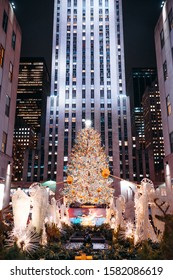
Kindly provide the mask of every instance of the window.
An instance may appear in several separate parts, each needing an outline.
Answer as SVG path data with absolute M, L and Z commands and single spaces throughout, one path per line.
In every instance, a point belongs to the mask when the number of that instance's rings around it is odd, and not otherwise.
M 104 90 L 100 90 L 100 98 L 104 98 Z
M 173 132 L 171 133 L 170 134 L 170 143 L 171 153 L 173 153 Z
M 12 82 L 13 72 L 13 65 L 10 61 L 9 68 L 9 78 L 10 82 Z
M 91 99 L 94 99 L 94 90 L 91 90 Z
M 171 114 L 172 109 L 171 108 L 170 96 L 168 95 L 166 98 L 167 114 L 169 117 Z
M 108 6 L 109 1 L 107 0 L 105 0 L 105 7 L 109 7 Z
M 3 18 L 2 27 L 6 34 L 7 31 L 8 23 L 8 16 L 5 10 L 4 11 Z
M 7 137 L 7 135 L 4 131 L 3 133 L 2 142 L 1 151 L 4 153 L 6 153 Z
M 65 94 L 65 98 L 68 99 L 69 99 L 69 90 L 66 90 Z
M 107 98 L 110 99 L 111 99 L 111 90 L 107 90 Z
M 1 43 L 0 46 L 0 67 L 3 67 L 4 57 L 5 50 L 2 45 Z
M 9 116 L 10 110 L 10 100 L 11 100 L 9 96 L 7 94 L 6 97 L 6 101 L 5 112 L 6 116 L 10 117 Z
M 82 98 L 85 99 L 85 90 L 82 90 Z
M 112 127 L 112 113 L 110 112 L 108 112 L 108 129 L 111 129 Z
M 16 35 L 14 31 L 13 30 L 12 37 L 12 46 L 13 50 L 15 50 L 16 40 Z
M 170 30 L 171 31 L 173 27 L 173 14 L 172 7 L 168 15 L 169 28 Z
M 160 34 L 161 49 L 162 48 L 163 48 L 165 42 L 164 41 L 164 33 L 163 28 Z
M 163 65 L 163 71 L 164 79 L 165 81 L 168 77 L 167 73 L 168 75 L 167 70 L 167 62 L 165 61 Z
M 72 93 L 72 98 L 75 99 L 76 97 L 76 90 L 73 90 Z

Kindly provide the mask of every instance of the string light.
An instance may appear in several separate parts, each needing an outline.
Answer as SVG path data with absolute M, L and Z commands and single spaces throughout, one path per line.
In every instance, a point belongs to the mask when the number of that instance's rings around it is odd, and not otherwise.
M 165 1 L 162 1 L 161 6 L 162 9 L 165 3 Z
M 13 9 L 16 9 L 16 7 L 13 1 L 12 3 L 11 1 L 11 5 Z
M 68 178 L 66 182 L 65 186 L 63 190 L 63 194 L 66 198 L 68 204 L 74 203 L 85 204 L 107 204 L 109 203 L 114 191 L 111 187 L 113 180 L 109 176 L 109 162 L 106 154 L 104 150 L 101 146 L 101 139 L 100 135 L 97 131 L 90 127 L 86 127 L 80 131 L 77 136 L 76 143 L 74 147 L 70 156 L 70 161 L 67 167 Z

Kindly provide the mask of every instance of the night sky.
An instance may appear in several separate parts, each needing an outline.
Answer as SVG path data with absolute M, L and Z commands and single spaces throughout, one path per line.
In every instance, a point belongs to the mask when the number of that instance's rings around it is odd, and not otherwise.
M 125 52 L 127 80 L 132 67 L 154 67 L 156 64 L 155 59 L 154 36 L 154 29 L 161 11 L 160 4 L 162 0 L 123 0 L 124 28 Z M 15 0 L 16 8 L 16 14 L 22 30 L 22 56 L 41 56 L 45 57 L 49 70 L 51 67 L 51 52 L 52 46 L 53 6 L 54 0 L 32 0 L 28 1 L 20 0 Z

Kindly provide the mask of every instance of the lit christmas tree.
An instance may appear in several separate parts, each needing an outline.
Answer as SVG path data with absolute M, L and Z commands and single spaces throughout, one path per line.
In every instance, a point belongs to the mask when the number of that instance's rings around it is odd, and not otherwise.
M 88 204 L 109 204 L 111 198 L 112 198 L 114 190 L 111 187 L 112 179 L 109 178 L 110 173 L 109 170 L 108 159 L 101 144 L 100 134 L 97 131 L 90 127 L 86 127 L 79 132 L 73 149 L 70 157 L 70 161 L 67 167 L 67 182 L 63 190 L 63 194 L 66 198 L 66 202 L 70 205 L 71 203 Z

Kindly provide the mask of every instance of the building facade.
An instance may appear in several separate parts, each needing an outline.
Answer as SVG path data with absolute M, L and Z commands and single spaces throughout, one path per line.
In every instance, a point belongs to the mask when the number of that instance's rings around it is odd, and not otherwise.
M 132 90 L 133 100 L 132 105 L 133 103 L 135 108 L 140 107 L 141 107 L 142 97 L 144 93 L 146 88 L 149 86 L 151 86 L 152 82 L 157 78 L 157 70 L 156 68 L 146 67 L 144 68 L 143 66 L 142 68 L 138 67 L 139 68 L 133 68 L 132 71 Z
M 144 123 L 145 141 L 145 149 L 148 155 L 149 170 L 150 178 L 156 186 L 157 182 L 158 183 L 164 182 L 164 166 L 163 162 L 164 156 L 164 152 L 163 131 L 161 115 L 160 98 L 160 94 L 158 84 L 156 80 L 151 86 L 146 88 L 142 98 L 143 114 Z
M 48 70 L 44 58 L 40 57 L 21 57 L 20 61 L 19 70 L 18 87 L 17 92 L 16 115 L 17 118 L 20 117 L 24 120 L 26 124 L 34 129 L 37 137 L 38 134 L 42 132 L 44 135 L 45 123 L 45 117 L 47 96 L 50 94 L 50 79 Z
M 15 123 L 14 135 L 13 148 L 13 162 L 14 160 L 13 169 L 13 175 L 12 180 L 15 182 L 23 181 L 23 168 L 25 160 L 24 159 L 25 150 L 29 148 L 32 149 L 34 149 L 35 141 L 35 132 L 32 127 L 31 127 L 20 117 L 21 118 L 17 117 Z
M 42 138 L 44 138 L 45 130 L 46 109 L 46 105 L 47 97 L 50 93 L 50 78 L 49 74 L 44 58 L 40 57 L 22 57 L 20 60 L 19 72 L 18 87 L 17 91 L 16 114 L 16 119 L 14 135 L 14 151 L 13 155 L 14 157 L 13 180 L 14 182 L 23 181 L 25 182 L 28 177 L 29 182 L 33 175 L 29 166 L 26 166 L 26 162 L 28 162 L 28 157 L 24 158 L 25 152 L 28 149 L 41 149 L 40 143 Z M 43 169 L 43 163 L 40 167 L 37 163 L 37 170 L 42 167 Z M 41 178 L 35 178 L 39 180 Z M 24 166 L 24 161 L 25 163 L 25 169 Z
M 134 174 L 136 174 L 136 180 L 139 184 L 142 179 L 146 178 L 150 178 L 149 159 L 148 154 L 145 147 L 145 140 L 144 119 L 142 101 L 142 97 L 147 87 L 150 86 L 157 76 L 156 68 L 146 67 L 140 67 L 136 68 L 132 68 L 131 77 L 128 82 L 127 89 L 128 87 L 128 95 L 130 96 L 131 100 L 132 133 L 136 140 L 135 144 L 135 148 L 133 148 L 133 162 Z
M 173 186 L 173 94 L 172 90 L 173 80 L 173 0 L 169 0 L 164 3 L 160 17 L 155 28 L 155 43 L 157 64 L 158 74 L 158 79 L 160 92 L 161 108 L 162 120 L 163 128 L 164 146 L 165 156 L 164 160 L 165 172 L 165 179 L 167 187 L 170 188 Z
M 13 162 L 12 156 L 13 140 L 13 134 L 15 117 L 16 101 L 17 92 L 18 76 L 19 65 L 21 44 L 21 32 L 20 27 L 18 23 L 13 9 L 9 1 L 5 0 L 0 0 L 0 178 L 5 178 L 7 170 L 7 165 Z
M 141 104 L 141 107 L 135 107 L 132 112 L 132 133 L 134 141 L 133 146 L 133 166 L 135 177 L 135 182 L 136 180 L 139 184 L 143 178 L 150 178 L 149 161 L 148 154 L 145 148 L 145 136 L 144 121 L 143 108 Z
M 90 119 L 94 128 L 101 133 L 102 143 L 109 158 L 111 173 L 124 179 L 133 180 L 132 155 L 132 147 L 130 109 L 129 99 L 126 94 L 124 60 L 123 24 L 122 13 L 122 0 L 105 0 L 91 1 L 84 0 L 80 1 L 74 0 L 54 0 L 54 21 L 53 38 L 52 61 L 51 95 L 48 99 L 47 106 L 45 149 L 44 179 L 53 179 L 58 182 L 62 182 L 66 175 L 66 167 L 69 157 L 77 132 L 85 126 L 85 120 Z M 120 193 L 119 179 L 115 184 L 117 194 Z

